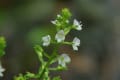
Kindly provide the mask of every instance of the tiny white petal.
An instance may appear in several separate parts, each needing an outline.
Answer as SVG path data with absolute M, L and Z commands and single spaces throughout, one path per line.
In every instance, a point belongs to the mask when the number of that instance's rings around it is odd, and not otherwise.
M 80 45 L 80 39 L 76 37 L 73 39 L 73 43 L 78 46 Z
M 66 23 L 69 23 L 69 20 L 66 20 Z
M 74 25 L 76 30 L 82 30 L 82 26 L 81 22 L 78 22 L 75 18 L 73 24 Z
M 58 14 L 57 17 L 60 18 L 62 16 Z
M 43 45 L 44 46 L 48 46 L 50 43 L 51 39 L 50 35 L 49 35 L 42 37 Z
M 71 61 L 70 57 L 66 54 L 65 53 L 63 54 L 60 56 L 59 56 L 58 60 L 58 64 L 62 66 L 62 67 L 66 67 L 66 63 L 72 62 Z
M 53 24 L 56 24 L 57 20 L 54 20 L 50 22 Z
M 78 47 L 74 45 L 72 46 L 73 48 L 73 50 L 78 51 Z
M 5 70 L 0 63 L 0 77 L 3 77 L 3 73 Z
M 65 40 L 65 34 L 63 30 L 59 30 L 61 31 L 58 31 L 55 37 L 55 41 L 56 39 L 58 43 L 59 43 Z
M 78 46 L 80 46 L 80 39 L 76 37 L 73 39 L 73 45 L 72 43 L 73 50 L 78 50 Z

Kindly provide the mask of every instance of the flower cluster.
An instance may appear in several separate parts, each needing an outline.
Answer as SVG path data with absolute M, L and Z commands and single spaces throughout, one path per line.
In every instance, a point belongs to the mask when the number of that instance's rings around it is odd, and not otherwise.
M 77 51 L 79 46 L 80 46 L 80 39 L 77 37 L 74 38 L 72 42 L 66 42 L 65 39 L 66 35 L 70 32 L 71 29 L 75 29 L 79 31 L 82 30 L 82 26 L 81 22 L 80 22 L 75 19 L 73 20 L 73 24 L 70 24 L 69 17 L 70 19 L 71 15 L 69 11 L 67 10 L 69 9 L 63 9 L 61 14 L 58 14 L 56 19 L 50 22 L 52 23 L 52 24 L 56 26 L 57 33 L 55 35 L 55 39 L 52 41 L 56 41 L 54 42 L 60 44 L 61 43 L 62 44 L 66 44 L 66 43 L 70 45 L 72 45 L 73 49 L 73 50 Z M 69 63 L 70 61 L 70 57 L 66 54 L 61 54 L 63 55 L 59 56 L 58 60 L 58 64 L 62 66 L 62 67 L 66 67 L 66 63 Z M 44 36 L 42 39 L 43 43 L 43 46 L 49 46 L 51 41 L 51 39 L 50 35 L 46 35 L 48 36 Z
M 39 70 L 37 74 L 32 74 L 34 73 L 27 72 L 27 74 L 25 75 L 20 74 L 18 77 L 15 77 L 15 80 L 28 80 L 32 78 L 32 79 L 36 78 L 35 79 L 43 80 L 61 80 L 59 76 L 54 77 L 51 79 L 51 77 L 49 77 L 49 74 L 51 70 L 54 71 L 58 71 L 65 70 L 67 67 L 67 63 L 70 63 L 71 61 L 71 59 L 68 54 L 64 53 L 60 55 L 59 54 L 58 50 L 62 43 L 62 45 L 68 45 L 72 46 L 73 50 L 78 51 L 78 47 L 80 46 L 80 39 L 77 37 L 76 37 L 70 42 L 69 42 L 65 40 L 68 33 L 73 29 L 78 30 L 78 31 L 82 30 L 82 26 L 81 22 L 80 22 L 75 19 L 73 20 L 72 24 L 70 24 L 70 20 L 71 14 L 67 8 L 64 9 L 63 8 L 61 13 L 57 15 L 56 19 L 51 21 L 51 22 L 56 28 L 56 33 L 54 34 L 54 38 L 51 37 L 51 35 L 46 35 L 42 37 L 42 46 L 45 47 L 49 46 L 51 44 L 55 46 L 51 49 L 53 49 L 51 53 L 51 54 L 46 53 L 43 48 L 39 45 L 37 45 L 34 47 L 39 59 L 41 66 L 40 65 Z M 52 64 L 57 62 L 57 66 L 53 67 L 51 67 Z M 3 71 L 5 70 L 1 70 L 1 72 Z

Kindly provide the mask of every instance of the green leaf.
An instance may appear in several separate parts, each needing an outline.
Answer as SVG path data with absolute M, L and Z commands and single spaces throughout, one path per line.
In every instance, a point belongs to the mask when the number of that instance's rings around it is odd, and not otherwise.
M 58 77 L 55 77 L 51 80 L 61 80 L 60 76 L 56 76 Z
M 19 76 L 15 76 L 14 79 L 15 80 L 26 80 L 22 74 L 19 74 Z
M 5 37 L 0 37 L 0 57 L 1 57 L 5 54 L 4 49 L 6 46 L 6 42 L 4 38 Z
M 28 72 L 27 73 L 25 76 L 29 78 L 34 78 L 35 76 L 35 74 Z

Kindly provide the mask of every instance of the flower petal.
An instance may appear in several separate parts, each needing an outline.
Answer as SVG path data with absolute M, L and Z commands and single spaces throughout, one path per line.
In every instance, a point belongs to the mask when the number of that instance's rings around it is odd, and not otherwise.
M 81 22 L 78 22 L 75 18 L 73 24 L 74 25 L 76 30 L 82 30 L 82 26 Z
M 78 51 L 78 47 L 74 45 L 72 46 L 73 48 L 73 50 Z
M 3 77 L 3 73 L 5 70 L 0 63 L 0 77 Z
M 53 20 L 53 21 L 50 22 L 55 25 L 57 22 L 57 20 Z
M 80 39 L 76 37 L 73 39 L 73 45 L 72 43 L 73 50 L 78 50 L 78 46 L 80 46 Z
M 48 36 L 44 36 L 42 39 L 43 43 L 43 46 L 48 46 L 50 43 L 51 38 L 50 35 L 46 35 Z
M 70 57 L 66 54 L 61 54 L 63 55 L 59 56 L 58 60 L 58 64 L 62 66 L 62 67 L 66 67 L 66 63 L 72 62 L 71 61 Z
M 55 38 L 57 41 L 59 43 L 65 40 L 65 34 L 63 30 L 59 30 L 61 31 L 58 31 L 55 37 Z

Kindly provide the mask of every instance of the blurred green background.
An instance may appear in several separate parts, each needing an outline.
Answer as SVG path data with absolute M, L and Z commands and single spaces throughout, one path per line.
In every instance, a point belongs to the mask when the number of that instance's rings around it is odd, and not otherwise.
M 71 40 L 73 37 L 78 36 L 81 40 L 81 45 L 78 52 L 74 52 L 70 46 L 64 46 L 60 48 L 60 53 L 64 52 L 68 53 L 71 57 L 72 58 L 72 62 L 67 66 L 69 66 L 69 70 L 68 71 L 60 72 L 59 75 L 61 75 L 63 80 L 120 80 L 120 26 L 120 1 L 118 0 L 0 0 L 0 36 L 4 36 L 6 38 L 7 42 L 6 54 L 2 59 L 2 63 L 6 70 L 4 73 L 4 77 L 0 79 L 1 80 L 12 80 L 13 76 L 18 74 L 19 73 L 24 73 L 28 71 L 36 73 L 39 66 L 38 58 L 33 49 L 34 44 L 40 44 L 41 40 L 41 37 L 47 34 L 53 34 L 55 30 L 54 31 L 55 27 L 50 23 L 50 21 L 55 19 L 57 13 L 58 14 L 61 10 L 61 9 L 66 7 L 69 8 L 73 15 L 72 14 L 72 19 L 76 18 L 77 20 L 82 21 L 83 26 L 83 30 L 81 31 L 75 31 L 73 30 L 67 37 L 68 40 Z M 51 76 L 56 74 L 56 72 L 52 72 Z

